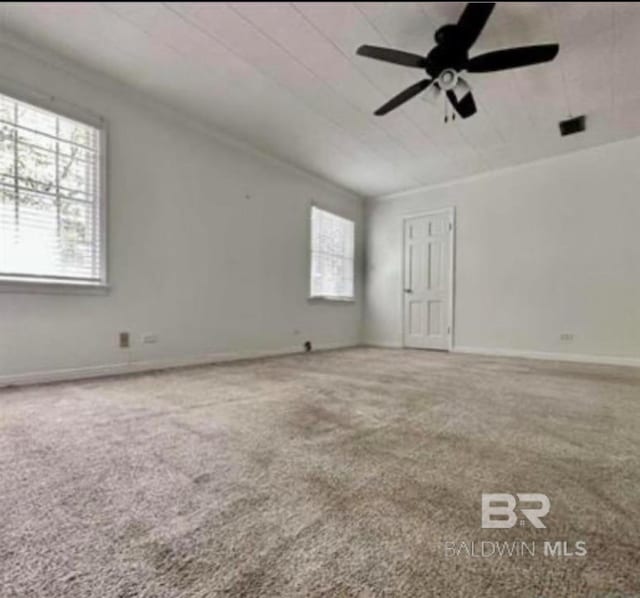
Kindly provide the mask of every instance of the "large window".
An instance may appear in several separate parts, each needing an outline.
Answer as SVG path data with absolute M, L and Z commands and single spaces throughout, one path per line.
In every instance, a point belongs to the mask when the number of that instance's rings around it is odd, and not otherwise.
M 0 281 L 77 283 L 94 284 L 104 283 L 102 212 L 99 176 L 101 131 L 97 128 L 0 94 Z
M 354 295 L 354 222 L 318 208 L 312 207 L 311 219 L 312 223 L 311 248 L 311 297 L 317 297 L 342 300 L 353 299 Z

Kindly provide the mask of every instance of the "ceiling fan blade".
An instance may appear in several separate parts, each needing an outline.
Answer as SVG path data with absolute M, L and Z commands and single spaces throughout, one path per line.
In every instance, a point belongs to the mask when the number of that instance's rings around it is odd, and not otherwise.
M 432 79 L 424 79 L 404 90 L 398 94 L 374 112 L 375 116 L 380 116 L 386 114 L 409 100 L 427 88 L 432 83 Z
M 356 53 L 359 55 L 400 65 L 411 67 L 424 68 L 425 60 L 423 56 L 389 48 L 367 45 L 363 45 L 358 48 Z
M 461 44 L 468 49 L 475 43 L 485 26 L 495 6 L 495 3 L 481 2 L 469 2 L 466 6 L 457 23 L 457 36 Z
M 476 104 L 469 86 L 463 79 L 459 79 L 457 84 L 455 90 L 446 90 L 447 97 L 459 116 L 463 118 L 467 118 L 477 112 Z M 460 98 L 459 100 L 456 94 L 457 90 L 460 94 Z
M 491 72 L 532 65 L 549 61 L 555 58 L 558 52 L 559 48 L 558 44 L 545 44 L 541 45 L 520 47 L 494 51 L 479 55 L 472 58 L 468 61 L 466 68 L 469 72 Z

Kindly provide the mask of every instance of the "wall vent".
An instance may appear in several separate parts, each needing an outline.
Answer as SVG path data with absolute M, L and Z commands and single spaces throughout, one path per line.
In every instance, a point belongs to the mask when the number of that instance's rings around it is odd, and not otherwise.
M 586 127 L 586 118 L 584 114 L 579 116 L 564 120 L 559 122 L 559 127 L 561 136 L 565 136 L 574 134 L 579 133 L 585 131 Z

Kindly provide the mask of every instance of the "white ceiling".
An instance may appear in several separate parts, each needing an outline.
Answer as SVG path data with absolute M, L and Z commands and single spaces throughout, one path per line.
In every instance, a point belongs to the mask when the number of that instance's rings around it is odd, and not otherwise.
M 423 54 L 431 48 L 436 27 L 457 19 L 465 3 L 144 3 L 2 3 L 2 20 L 7 29 L 142 90 L 261 149 L 363 195 L 372 196 L 437 183 L 640 134 L 640 5 L 633 3 L 499 3 L 473 51 L 477 52 L 500 47 L 557 41 L 561 50 L 555 62 L 522 69 L 467 77 L 473 87 L 480 112 L 466 121 L 443 123 L 443 107 L 418 98 L 384 117 L 373 117 L 372 111 L 405 87 L 421 78 L 422 72 L 355 56 L 359 44 L 387 45 Z M 558 135 L 557 120 L 586 112 L 588 132 L 565 139 Z

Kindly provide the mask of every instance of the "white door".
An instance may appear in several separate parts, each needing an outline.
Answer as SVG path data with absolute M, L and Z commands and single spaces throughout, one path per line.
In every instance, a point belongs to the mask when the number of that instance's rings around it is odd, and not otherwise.
M 404 342 L 405 347 L 450 350 L 451 328 L 452 271 L 453 247 L 453 209 L 449 209 L 406 219 L 404 225 Z

